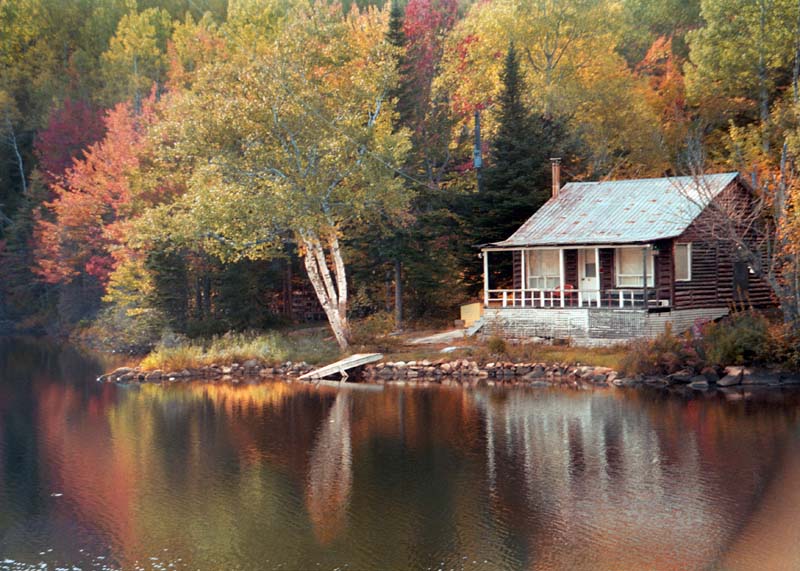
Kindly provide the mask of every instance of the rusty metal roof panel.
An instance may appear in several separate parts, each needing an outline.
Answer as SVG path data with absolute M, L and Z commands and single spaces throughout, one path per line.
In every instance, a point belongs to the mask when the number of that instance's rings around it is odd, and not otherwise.
M 491 245 L 499 247 L 641 243 L 679 236 L 714 198 L 737 178 L 738 173 L 724 173 L 697 177 L 679 177 L 593 182 L 575 182 L 566 184 L 555 198 L 548 201 L 508 239 Z

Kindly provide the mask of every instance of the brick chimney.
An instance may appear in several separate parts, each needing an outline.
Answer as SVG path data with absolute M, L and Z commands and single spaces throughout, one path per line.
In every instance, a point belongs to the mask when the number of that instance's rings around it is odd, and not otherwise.
M 558 196 L 561 185 L 560 176 L 560 166 L 561 158 L 550 158 L 552 171 L 552 197 L 555 198 Z

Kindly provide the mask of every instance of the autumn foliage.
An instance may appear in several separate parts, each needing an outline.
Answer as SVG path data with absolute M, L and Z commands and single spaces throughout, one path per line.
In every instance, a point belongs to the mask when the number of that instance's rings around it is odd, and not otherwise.
M 481 265 L 470 245 L 488 240 L 472 198 L 492 185 L 524 187 L 519 208 L 510 199 L 493 201 L 516 212 L 497 216 L 513 226 L 547 195 L 547 156 L 562 156 L 567 179 L 590 180 L 686 174 L 690 150 L 704 159 L 707 171 L 759 172 L 761 181 L 784 180 L 786 200 L 769 203 L 783 214 L 774 222 L 783 276 L 800 276 L 800 198 L 791 174 L 800 151 L 800 59 L 796 3 L 729 0 L 541 0 L 397 0 L 392 7 L 371 1 L 211 2 L 68 2 L 25 0 L 0 10 L 0 105 L 0 314 L 16 303 L 14 319 L 24 320 L 33 306 L 52 322 L 67 289 L 84 296 L 83 277 L 95 299 L 79 319 L 108 303 L 127 316 L 162 315 L 170 304 L 181 317 L 168 323 L 176 329 L 215 327 L 235 314 L 273 314 L 274 289 L 289 295 L 318 270 L 317 292 L 343 291 L 329 306 L 345 318 L 405 306 L 414 317 L 448 315 L 480 287 Z M 513 127 L 513 154 L 504 160 L 504 65 L 513 44 L 519 69 L 518 111 L 505 125 Z M 473 164 L 474 112 L 481 112 L 483 172 L 480 185 Z M 12 294 L 35 289 L 41 304 Z M 310 251 L 315 257 L 308 274 L 300 262 Z M 509 228 L 492 221 L 500 233 Z
M 36 223 L 34 234 L 37 264 L 35 271 L 48 283 L 68 282 L 83 272 L 106 284 L 120 254 L 116 251 L 122 243 L 124 224 L 129 215 L 134 182 L 141 158 L 146 148 L 145 127 L 154 120 L 153 102 L 151 98 L 137 114 L 128 103 L 121 103 L 108 111 L 101 122 L 106 133 L 103 139 L 88 146 L 83 153 L 83 158 L 77 160 L 60 176 L 51 175 L 53 199 L 45 203 Z

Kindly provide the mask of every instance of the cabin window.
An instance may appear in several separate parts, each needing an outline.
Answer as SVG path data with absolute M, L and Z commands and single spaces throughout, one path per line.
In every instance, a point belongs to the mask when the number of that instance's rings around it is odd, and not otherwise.
M 528 277 L 528 289 L 543 289 L 548 290 L 557 288 L 560 284 L 560 262 L 558 250 L 534 250 L 527 252 L 526 262 Z
M 674 252 L 675 270 L 675 281 L 691 281 L 691 243 L 684 243 L 682 244 L 675 244 Z
M 616 275 L 617 287 L 643 287 L 644 283 L 643 276 L 644 272 L 643 263 L 643 250 L 639 247 L 634 247 L 630 248 L 618 248 L 616 251 Z M 654 283 L 654 267 L 652 255 L 648 255 L 647 258 L 648 265 L 647 270 L 647 283 L 648 287 L 652 287 Z

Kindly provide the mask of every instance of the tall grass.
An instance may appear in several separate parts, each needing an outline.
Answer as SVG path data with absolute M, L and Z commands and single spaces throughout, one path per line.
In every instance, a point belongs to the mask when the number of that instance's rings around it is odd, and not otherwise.
M 396 360 L 446 359 L 451 360 L 467 358 L 482 363 L 498 361 L 507 361 L 519 363 L 564 363 L 570 365 L 577 364 L 611 368 L 618 371 L 628 348 L 622 344 L 611 346 L 597 347 L 563 346 L 540 343 L 528 343 L 520 344 L 492 342 L 491 347 L 488 340 L 481 344 L 463 347 L 447 354 L 440 353 L 439 349 L 416 347 L 412 350 L 402 351 L 391 356 Z
M 207 366 L 212 364 L 227 365 L 235 362 L 240 363 L 252 359 L 275 364 L 287 361 L 304 361 L 315 364 L 334 358 L 338 355 L 338 348 L 328 337 L 327 333 L 309 330 L 289 333 L 273 332 L 261 334 L 249 333 L 230 333 L 204 340 L 186 340 L 176 343 L 160 344 L 140 362 L 140 366 L 146 370 L 177 370 Z

